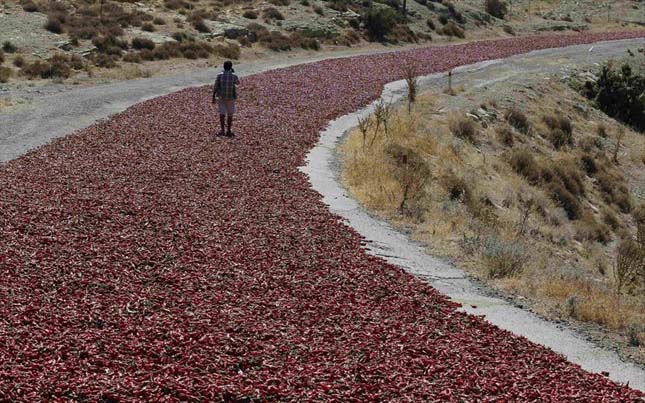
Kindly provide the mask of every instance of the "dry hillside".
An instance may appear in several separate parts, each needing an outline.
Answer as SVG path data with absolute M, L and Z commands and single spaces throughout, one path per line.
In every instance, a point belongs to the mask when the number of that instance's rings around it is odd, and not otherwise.
M 362 121 L 341 146 L 344 158 L 343 179 L 350 191 L 366 208 L 398 226 L 410 230 L 413 238 L 427 244 L 431 253 L 443 256 L 477 277 L 548 318 L 571 321 L 611 344 L 618 345 L 624 354 L 645 363 L 645 137 L 643 133 L 643 99 L 630 117 L 634 128 L 610 118 L 581 93 L 601 76 L 601 69 L 577 73 L 575 80 L 552 76 L 516 77 L 483 87 L 457 88 L 445 93 L 423 93 L 411 107 L 394 108 L 383 102 L 369 120 Z M 631 88 L 644 83 L 643 71 L 645 56 L 634 51 L 629 59 L 634 71 L 622 67 L 618 62 L 608 67 L 618 76 L 628 75 Z
M 4 0 L 0 5 L 0 43 L 3 47 L 3 66 L 0 72 L 0 83 L 10 84 L 26 80 L 51 79 L 62 80 L 72 77 L 90 82 L 95 78 L 126 79 L 218 63 L 223 59 L 246 59 L 262 57 L 272 52 L 304 50 L 311 51 L 353 46 L 365 46 L 370 42 L 403 43 L 420 43 L 526 34 L 546 31 L 630 29 L 644 23 L 645 4 L 630 0 L 609 2 L 583 1 L 514 1 L 507 3 L 497 0 L 432 1 L 428 0 L 270 0 L 145 0 L 141 1 L 35 0 Z

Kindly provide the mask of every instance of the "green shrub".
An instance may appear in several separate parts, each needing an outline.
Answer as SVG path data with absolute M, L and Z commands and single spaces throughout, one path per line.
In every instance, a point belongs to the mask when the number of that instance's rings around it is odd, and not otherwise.
M 642 132 L 645 131 L 645 98 L 643 95 L 645 92 L 645 76 L 641 74 L 635 74 L 629 65 L 626 64 L 621 67 L 614 69 L 608 66 L 603 67 L 596 81 L 586 81 L 583 91 L 584 95 L 593 100 L 599 108 L 608 115 L 621 121 L 633 127 L 637 130 Z
M 392 31 L 399 21 L 400 15 L 393 10 L 388 8 L 370 8 L 362 17 L 369 39 L 372 41 L 383 41 L 388 34 Z
M 503 19 L 508 11 L 505 3 L 501 0 L 484 0 L 484 7 L 487 13 L 497 18 Z
M 17 47 L 11 42 L 9 41 L 5 41 L 3 44 L 2 49 L 4 52 L 9 53 L 14 53 L 17 51 Z

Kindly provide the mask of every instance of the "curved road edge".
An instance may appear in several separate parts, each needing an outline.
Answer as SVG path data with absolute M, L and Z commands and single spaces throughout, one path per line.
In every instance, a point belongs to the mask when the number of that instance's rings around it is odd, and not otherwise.
M 366 116 L 373 112 L 376 101 L 368 107 L 330 122 L 328 129 L 321 133 L 320 142 L 308 153 L 306 165 L 300 169 L 308 176 L 313 188 L 320 193 L 332 212 L 345 219 L 349 225 L 366 238 L 368 252 L 400 267 L 424 281 L 428 281 L 437 290 L 463 305 L 463 310 L 474 315 L 484 315 L 486 320 L 499 327 L 515 333 L 564 355 L 570 361 L 579 365 L 585 370 L 597 373 L 608 372 L 610 379 L 645 392 L 645 369 L 635 364 L 622 361 L 616 353 L 595 345 L 574 331 L 543 319 L 500 298 L 491 296 L 489 291 L 469 279 L 465 272 L 435 257 L 426 254 L 423 247 L 413 242 L 386 223 L 370 215 L 348 193 L 340 182 L 339 173 L 340 162 L 335 150 L 337 145 L 350 129 L 357 126 L 358 118 Z M 556 49 L 541 50 L 501 60 L 496 60 L 460 67 L 454 71 L 462 76 L 492 69 L 501 62 L 530 61 L 539 70 L 539 58 L 545 56 L 577 57 L 589 63 L 597 62 L 608 55 L 624 53 L 627 46 L 637 44 L 642 45 L 642 39 L 594 43 L 590 45 L 579 45 Z M 406 96 L 406 81 L 398 81 L 386 85 L 381 97 L 396 102 Z M 440 87 L 445 79 L 445 73 L 427 75 L 420 78 L 421 88 Z

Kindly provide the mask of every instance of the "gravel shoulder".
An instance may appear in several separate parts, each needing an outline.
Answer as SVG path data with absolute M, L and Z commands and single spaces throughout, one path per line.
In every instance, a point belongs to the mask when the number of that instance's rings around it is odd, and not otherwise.
M 322 133 L 320 143 L 309 153 L 307 166 L 303 169 L 309 176 L 314 188 L 324 196 L 324 201 L 333 212 L 348 220 L 349 224 L 367 239 L 371 253 L 404 268 L 409 272 L 422 279 L 456 302 L 461 303 L 466 312 L 477 315 L 484 315 L 487 320 L 496 325 L 563 354 L 571 361 L 592 372 L 609 374 L 611 379 L 645 391 L 645 369 L 639 365 L 623 361 L 615 351 L 598 345 L 591 341 L 588 336 L 577 329 L 547 321 L 520 307 L 502 296 L 496 295 L 488 288 L 472 280 L 462 271 L 448 263 L 427 254 L 423 247 L 363 209 L 349 194 L 340 182 L 340 161 L 335 149 L 347 132 L 357 125 L 358 118 L 368 116 L 373 110 L 373 105 L 362 110 L 335 120 L 326 131 Z M 628 40 L 537 51 L 526 55 L 461 67 L 455 70 L 454 81 L 456 86 L 484 87 L 500 80 L 519 80 L 523 77 L 532 77 L 538 74 L 567 76 L 578 66 L 599 63 L 612 58 L 618 59 L 625 54 L 627 47 L 642 44 L 642 40 Z M 445 73 L 422 77 L 421 88 L 441 91 L 446 85 Z M 387 100 L 399 100 L 406 95 L 405 83 L 400 81 L 387 85 L 382 97 Z

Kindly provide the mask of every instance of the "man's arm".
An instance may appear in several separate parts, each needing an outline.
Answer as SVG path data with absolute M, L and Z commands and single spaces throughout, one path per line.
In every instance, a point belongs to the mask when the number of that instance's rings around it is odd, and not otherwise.
M 212 102 L 215 103 L 216 101 L 217 94 L 219 90 L 220 84 L 219 75 L 216 79 L 214 86 L 213 93 Z

